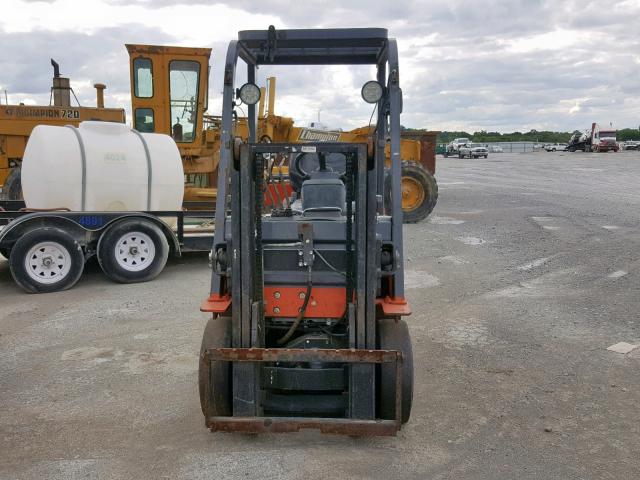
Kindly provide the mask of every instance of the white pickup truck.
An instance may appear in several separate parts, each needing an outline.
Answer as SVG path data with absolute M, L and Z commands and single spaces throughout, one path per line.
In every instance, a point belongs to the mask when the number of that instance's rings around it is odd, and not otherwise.
M 481 157 L 488 158 L 488 149 L 485 145 L 478 143 L 469 143 L 460 147 L 458 155 L 460 159 L 466 156 L 470 158 L 477 158 Z
M 544 146 L 545 151 L 549 152 L 562 151 L 566 151 L 568 146 L 566 143 L 556 143 L 554 144 L 548 144 Z

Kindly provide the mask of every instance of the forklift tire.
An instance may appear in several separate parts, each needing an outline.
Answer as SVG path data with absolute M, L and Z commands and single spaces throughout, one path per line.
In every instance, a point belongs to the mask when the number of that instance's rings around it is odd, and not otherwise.
M 231 317 L 221 316 L 216 318 L 212 318 L 208 321 L 204 332 L 200 351 L 199 372 L 199 393 L 202 412 L 206 419 L 212 416 L 231 416 L 232 411 L 231 394 L 231 362 L 204 362 L 203 355 L 205 351 L 212 348 L 224 348 L 231 347 Z M 208 410 L 204 402 L 207 395 L 209 399 Z
M 2 194 L 0 198 L 1 200 L 16 201 L 23 200 L 23 196 L 21 182 L 21 170 L 18 166 L 10 170 L 10 172 L 6 179 L 2 188 Z
M 122 283 L 134 283 L 150 281 L 159 275 L 166 264 L 169 252 L 169 247 L 167 239 L 159 227 L 150 221 L 137 218 L 132 218 L 119 221 L 107 229 L 100 239 L 98 245 L 98 261 L 105 275 L 115 282 Z
M 378 349 L 400 351 L 403 356 L 402 379 L 401 384 L 402 394 L 401 405 L 402 409 L 401 420 L 403 424 L 408 422 L 411 412 L 413 393 L 413 356 L 410 336 L 407 324 L 404 320 L 386 319 L 380 319 L 377 323 Z M 388 420 L 395 420 L 395 389 L 396 383 L 395 367 L 391 364 L 381 364 L 379 367 L 380 375 L 378 384 L 379 388 L 379 413 L 377 417 Z
M 80 278 L 84 268 L 85 260 L 81 245 L 72 236 L 60 229 L 47 227 L 32 230 L 20 237 L 15 243 L 11 250 L 9 261 L 11 273 L 16 283 L 26 291 L 32 293 L 47 293 L 65 290 L 71 288 Z
M 403 161 L 401 169 L 402 175 L 402 184 L 401 182 L 402 199 L 403 223 L 416 223 L 421 221 L 427 217 L 432 212 L 436 205 L 438 197 L 438 186 L 436 180 L 433 175 L 418 163 L 410 161 Z M 385 177 L 385 200 L 387 205 L 391 205 L 391 176 L 390 174 Z

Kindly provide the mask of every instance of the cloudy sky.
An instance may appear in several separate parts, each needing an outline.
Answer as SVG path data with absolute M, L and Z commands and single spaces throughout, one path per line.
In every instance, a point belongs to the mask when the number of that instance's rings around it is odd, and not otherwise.
M 567 0 L 432 0 L 426 1 L 332 0 L 309 2 L 282 0 L 248 1 L 162 0 L 2 0 L 0 14 L 0 91 L 8 90 L 9 103 L 48 104 L 51 72 L 50 56 L 60 62 L 62 74 L 71 78 L 73 87 L 82 104 L 95 104 L 94 81 L 107 83 L 106 106 L 126 108 L 130 119 L 129 70 L 125 43 L 158 44 L 213 48 L 211 71 L 210 113 L 219 114 L 221 105 L 222 65 L 228 42 L 242 29 L 266 29 L 271 23 L 277 28 L 350 27 L 386 27 L 399 42 L 404 103 L 403 124 L 410 127 L 442 130 L 493 131 L 564 130 L 585 129 L 592 121 L 636 128 L 640 125 L 640 0 L 609 1 Z M 360 100 L 360 86 L 375 73 L 367 67 L 311 67 L 307 69 L 261 68 L 258 83 L 274 73 L 278 78 L 276 113 L 292 117 L 303 126 L 319 117 L 330 127 L 352 128 L 367 124 L 372 110 Z

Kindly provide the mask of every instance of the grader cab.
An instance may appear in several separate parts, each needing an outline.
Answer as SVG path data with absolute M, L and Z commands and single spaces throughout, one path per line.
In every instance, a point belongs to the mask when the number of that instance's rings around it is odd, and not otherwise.
M 129 55 L 132 111 L 134 128 L 139 131 L 161 133 L 173 136 L 181 155 L 186 178 L 185 191 L 185 201 L 215 201 L 215 185 L 218 160 L 219 138 L 220 133 L 217 124 L 211 125 L 210 119 L 205 115 L 208 105 L 208 90 L 210 48 L 195 48 L 164 46 L 126 44 Z

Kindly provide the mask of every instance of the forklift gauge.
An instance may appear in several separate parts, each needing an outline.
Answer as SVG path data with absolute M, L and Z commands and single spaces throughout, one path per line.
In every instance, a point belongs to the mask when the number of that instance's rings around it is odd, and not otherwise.
M 383 89 L 382 85 L 378 82 L 373 80 L 365 83 L 363 86 L 361 91 L 362 97 L 367 103 L 373 104 L 378 102 L 382 97 L 383 93 Z
M 242 102 L 248 105 L 255 105 L 260 100 L 261 92 L 258 86 L 252 83 L 246 83 L 240 88 L 239 95 Z

